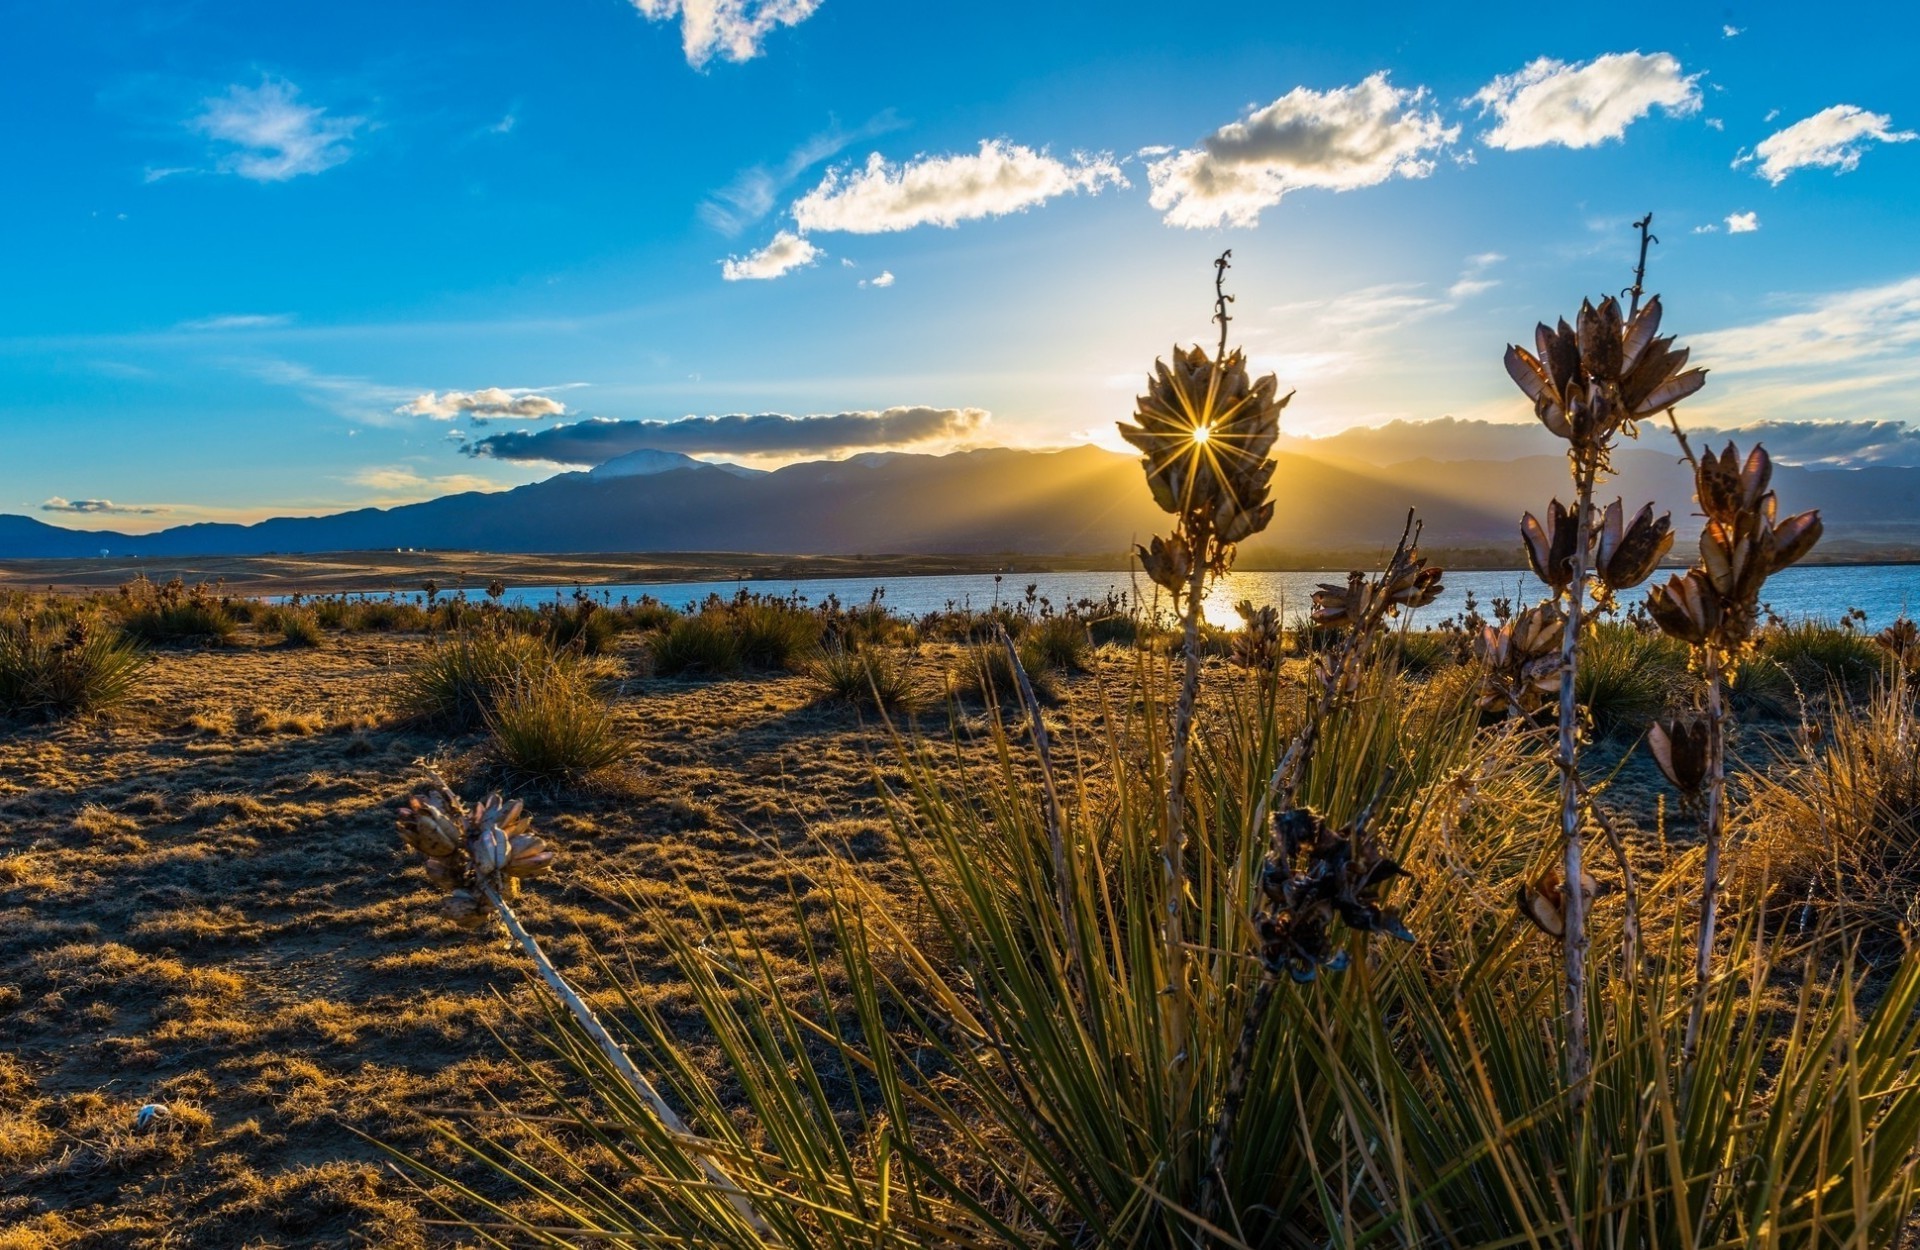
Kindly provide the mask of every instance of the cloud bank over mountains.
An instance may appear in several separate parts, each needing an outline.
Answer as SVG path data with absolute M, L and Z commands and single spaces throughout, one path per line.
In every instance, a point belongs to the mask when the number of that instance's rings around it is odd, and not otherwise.
M 859 411 L 803 416 L 774 413 L 691 416 L 669 421 L 597 418 L 533 431 L 517 430 L 477 439 L 461 448 L 469 456 L 516 462 L 544 462 L 575 466 L 594 466 L 638 450 L 753 456 L 826 456 L 851 451 L 970 441 L 978 436 L 991 417 L 982 409 L 904 406 L 878 411 Z

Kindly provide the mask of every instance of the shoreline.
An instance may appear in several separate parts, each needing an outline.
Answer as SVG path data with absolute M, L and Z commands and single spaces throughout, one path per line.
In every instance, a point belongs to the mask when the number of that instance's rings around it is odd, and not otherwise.
M 1073 555 L 921 555 L 815 556 L 725 552 L 568 554 L 431 551 L 366 552 L 362 551 L 277 556 L 25 559 L 0 561 L 0 589 L 76 593 L 110 591 L 142 574 L 160 584 L 177 577 L 190 584 L 219 581 L 232 593 L 251 595 L 418 592 L 427 580 L 448 588 L 482 586 L 496 577 L 512 586 L 598 586 L 722 581 L 765 582 L 859 578 L 1126 571 L 1132 564 L 1131 554 Z M 1235 564 L 1238 572 L 1336 573 L 1378 565 L 1388 547 L 1309 553 L 1252 553 Z M 1514 571 L 1525 567 L 1518 549 L 1428 547 L 1435 564 L 1458 571 Z M 1835 551 L 1829 559 L 1806 561 L 1808 567 L 1912 567 L 1920 564 L 1920 552 L 1894 554 Z

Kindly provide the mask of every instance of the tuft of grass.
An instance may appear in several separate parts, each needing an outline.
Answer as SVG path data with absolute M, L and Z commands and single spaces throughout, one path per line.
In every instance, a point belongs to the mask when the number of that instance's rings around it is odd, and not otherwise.
M 51 718 L 102 712 L 123 704 L 133 695 L 148 665 L 148 657 L 135 643 L 91 617 L 78 617 L 56 635 L 19 620 L 0 626 L 0 715 Z
M 279 610 L 276 621 L 284 645 L 291 648 L 309 648 L 321 645 L 325 639 L 317 614 L 310 608 L 284 608 Z
M 1576 700 L 1587 712 L 1597 733 L 1604 735 L 1619 732 L 1638 733 L 1667 709 L 1687 671 L 1688 655 L 1684 645 L 1661 634 L 1641 631 L 1624 623 L 1596 621 L 1583 642 L 1575 682 Z
M 503 694 L 532 675 L 561 662 L 541 638 L 502 629 L 484 627 L 434 644 L 403 673 L 398 701 L 407 714 L 445 729 L 468 730 L 481 727 Z
M 905 657 L 891 648 L 871 647 L 856 650 L 831 645 L 821 649 L 806 663 L 805 672 L 820 701 L 845 703 L 872 710 L 893 712 L 910 710 L 919 703 L 919 692 Z
M 808 655 L 820 644 L 824 623 L 819 615 L 775 601 L 737 602 L 725 610 L 725 618 L 735 637 L 742 663 L 750 669 L 797 671 Z
M 655 636 L 651 648 L 654 672 L 666 676 L 702 675 L 718 677 L 738 673 L 744 665 L 738 640 L 720 614 L 705 612 L 699 614 L 675 618 L 665 631 Z
M 1886 668 L 1885 654 L 1872 638 L 1823 620 L 1808 619 L 1768 628 L 1762 635 L 1760 649 L 1761 661 L 1778 665 L 1802 691 L 1812 694 L 1832 690 L 1851 700 L 1865 696 Z
M 531 669 L 508 683 L 484 717 L 490 733 L 490 752 L 497 763 L 515 778 L 529 782 L 578 783 L 612 768 L 626 756 L 628 747 L 614 725 L 612 705 L 581 672 L 550 658 L 544 666 Z
M 1021 696 L 1012 664 L 1002 643 L 995 641 L 964 648 L 951 679 L 954 691 L 963 697 L 989 703 L 1018 704 Z M 1017 644 L 1021 662 L 1037 699 L 1044 704 L 1057 703 L 1062 694 L 1059 671 L 1044 663 L 1044 658 L 1024 641 Z
M 1831 918 L 1843 925 L 1862 924 L 1882 940 L 1909 933 L 1920 921 L 1920 717 L 1911 694 L 1887 684 L 1861 703 L 1839 702 L 1819 724 L 1818 742 L 1804 742 L 1798 759 L 1786 759 L 1749 777 L 1752 795 L 1739 839 L 1732 845 L 1731 876 L 1755 892 L 1763 892 L 1801 928 Z
M 1087 672 L 1091 667 L 1092 644 L 1086 621 L 1076 616 L 1064 615 L 1041 618 L 1028 627 L 1021 636 L 1023 662 L 1030 667 L 1041 666 L 1065 672 Z
M 114 605 L 127 636 L 149 645 L 191 641 L 223 643 L 232 637 L 238 627 L 234 614 L 205 583 L 188 589 L 178 577 L 157 588 L 143 576 L 122 586 Z

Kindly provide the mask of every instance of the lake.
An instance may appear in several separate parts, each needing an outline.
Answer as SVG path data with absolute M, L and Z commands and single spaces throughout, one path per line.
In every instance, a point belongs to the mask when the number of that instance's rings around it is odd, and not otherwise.
M 833 595 L 847 606 L 866 602 L 876 589 L 884 591 L 884 605 L 896 614 L 915 616 L 952 607 L 977 609 L 1023 600 L 1029 584 L 1057 607 L 1081 600 L 1104 600 L 1110 592 L 1131 597 L 1137 591 L 1150 604 L 1156 588 L 1141 575 L 1122 572 L 1007 573 L 999 579 L 989 574 L 598 585 L 585 588 L 597 600 L 612 602 L 647 595 L 677 607 L 717 594 L 727 598 L 741 590 L 783 596 L 797 593 L 814 605 Z M 1862 609 L 1876 629 L 1920 605 L 1920 565 L 1859 565 L 1851 566 L 1796 566 L 1770 578 L 1764 598 L 1782 616 L 1837 618 L 1854 608 Z M 1207 619 L 1228 625 L 1237 621 L 1232 605 L 1242 599 L 1279 606 L 1287 617 L 1305 609 L 1316 586 L 1339 577 L 1329 572 L 1234 572 L 1219 581 L 1205 600 Z M 1541 597 L 1542 585 L 1525 571 L 1449 571 L 1442 596 L 1415 619 L 1433 621 L 1461 613 L 1468 592 L 1476 596 L 1483 614 L 1493 598 L 1504 596 L 1523 604 Z M 572 585 L 509 588 L 507 603 L 534 604 L 572 596 Z M 1646 585 L 1622 597 L 1627 604 L 1645 598 Z M 483 597 L 482 588 L 468 588 L 469 598 Z M 1654 579 L 1665 581 L 1664 569 Z

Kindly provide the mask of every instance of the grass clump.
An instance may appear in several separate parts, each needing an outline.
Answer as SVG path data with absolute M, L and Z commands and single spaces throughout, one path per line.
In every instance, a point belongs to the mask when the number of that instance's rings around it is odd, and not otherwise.
M 518 780 L 533 782 L 573 784 L 592 778 L 620 763 L 628 749 L 614 725 L 612 706 L 584 673 L 552 656 L 544 664 L 521 674 L 502 689 L 485 715 L 491 754 L 498 765 Z
M 308 648 L 320 646 L 325 638 L 317 614 L 310 608 L 289 607 L 278 609 L 273 622 L 281 635 L 283 645 L 292 648 Z
M 413 718 L 446 729 L 461 731 L 481 728 L 501 697 L 531 675 L 567 661 L 556 656 L 541 638 L 502 629 L 485 628 L 453 636 L 432 646 L 401 676 L 399 704 Z
M 1021 699 L 1017 678 L 1003 642 L 988 642 L 965 648 L 951 677 L 953 688 L 961 697 L 987 703 L 1018 704 Z M 1037 699 L 1044 704 L 1057 703 L 1063 695 L 1060 672 L 1045 662 L 1045 656 L 1024 641 L 1017 645 L 1021 664 Z
M 1762 634 L 1760 649 L 1761 661 L 1776 664 L 1801 689 L 1810 693 L 1832 690 L 1851 700 L 1865 696 L 1886 669 L 1884 653 L 1871 637 L 1824 620 L 1808 619 L 1771 627 Z
M 1023 664 L 1030 655 L 1033 662 L 1029 667 L 1045 667 L 1065 672 L 1087 672 L 1091 666 L 1092 643 L 1086 622 L 1076 615 L 1047 616 L 1031 624 L 1022 634 Z
M 238 625 L 234 615 L 205 583 L 188 588 L 178 577 L 158 587 L 142 576 L 122 586 L 114 606 L 126 634 L 142 643 L 159 644 L 192 641 L 223 643 L 232 637 Z
M 830 644 L 817 652 L 806 664 L 805 671 L 820 701 L 843 703 L 871 710 L 890 712 L 911 710 L 919 702 L 918 689 L 904 654 L 889 648 L 872 647 L 855 649 Z
M 716 677 L 737 674 L 744 664 L 738 640 L 721 615 L 703 612 L 677 618 L 661 633 L 655 636 L 651 647 L 654 672 L 664 676 L 700 675 Z
M 1657 633 L 1645 632 L 1625 623 L 1596 621 L 1584 639 L 1575 680 L 1576 700 L 1586 711 L 1596 732 L 1603 735 L 1619 732 L 1638 733 L 1669 707 L 1687 670 L 1688 658 L 1685 646 Z
M 0 715 L 48 718 L 103 712 L 126 702 L 135 692 L 149 659 L 134 642 L 92 617 L 77 617 L 57 634 L 18 619 L 0 623 Z

